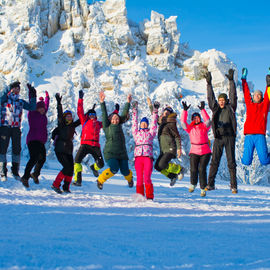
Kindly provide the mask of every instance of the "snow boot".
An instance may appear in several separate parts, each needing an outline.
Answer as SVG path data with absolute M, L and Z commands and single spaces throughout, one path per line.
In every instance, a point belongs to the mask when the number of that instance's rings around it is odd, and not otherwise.
M 129 170 L 129 174 L 126 176 L 124 176 L 125 178 L 128 182 L 128 186 L 131 188 L 134 186 L 133 175 L 131 170 Z
M 63 192 L 67 193 L 71 193 L 70 189 L 70 185 L 72 180 L 72 176 L 65 176 L 64 181 L 64 183 L 62 187 L 63 188 Z
M 233 194 L 237 194 L 238 192 L 237 188 L 232 188 L 231 190 Z
M 29 188 L 29 179 L 28 179 L 24 177 L 23 178 L 22 176 L 21 181 L 24 187 L 25 186 L 27 188 Z
M 184 178 L 184 174 L 185 170 L 184 167 L 181 167 L 181 169 L 178 175 L 178 180 L 182 180 Z
M 8 163 L 4 162 L 0 162 L 0 170 L 1 180 L 2 182 L 7 181 L 7 171 L 6 164 Z
M 201 197 L 205 197 L 206 195 L 206 191 L 203 189 L 201 189 L 201 195 L 200 193 Z
M 53 186 L 56 188 L 60 189 L 60 186 L 62 181 L 65 177 L 65 175 L 61 172 L 63 171 L 60 171 L 57 176 L 54 182 L 53 181 Z
M 75 172 L 73 185 L 76 186 L 81 186 L 82 184 L 82 167 L 81 163 L 75 163 L 74 166 L 74 172 Z
M 174 186 L 178 178 L 178 175 L 173 173 L 169 173 L 167 177 L 171 180 L 170 185 L 170 186 Z
M 56 187 L 53 185 L 51 187 L 56 193 L 61 194 L 62 194 L 62 193 L 61 189 Z
M 153 184 L 148 184 L 150 185 L 145 185 L 145 189 L 146 197 L 147 199 L 152 200 L 154 199 L 154 191 Z
M 206 185 L 208 186 L 205 187 L 205 191 L 210 191 L 215 190 L 215 186 Z
M 35 173 L 30 173 L 30 175 L 33 180 L 35 184 L 39 184 L 39 181 L 38 176 L 35 175 Z
M 90 166 L 90 167 L 95 177 L 98 177 L 99 175 L 98 169 L 99 170 L 100 169 L 97 165 L 96 163 L 95 163 Z
M 144 195 L 144 185 L 136 185 L 136 193 L 141 194 L 143 197 Z
M 111 171 L 109 167 L 108 169 L 104 170 L 99 176 L 97 180 L 97 186 L 100 190 L 101 189 L 103 188 L 103 184 L 110 178 L 114 175 Z
M 196 185 L 192 185 L 192 183 L 189 188 L 189 192 L 191 193 L 194 192 L 194 191 L 196 187 Z
M 19 163 L 15 162 L 12 162 L 12 166 L 11 168 L 12 174 L 15 179 L 19 181 L 21 180 L 21 177 L 19 175 Z

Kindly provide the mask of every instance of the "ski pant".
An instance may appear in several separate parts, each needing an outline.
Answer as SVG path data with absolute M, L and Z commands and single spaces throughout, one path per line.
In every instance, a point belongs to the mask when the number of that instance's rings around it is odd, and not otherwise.
M 215 184 L 215 179 L 223 152 L 224 146 L 225 148 L 227 161 L 227 165 L 229 170 L 230 176 L 230 180 L 231 188 L 237 188 L 236 170 L 235 151 L 235 137 L 231 136 L 223 136 L 220 138 L 215 138 L 213 145 L 212 156 L 209 173 L 208 180 L 208 185 L 214 188 Z
M 46 151 L 45 146 L 42 142 L 38 141 L 31 141 L 28 143 L 29 155 L 30 153 L 30 158 L 25 168 L 25 170 L 23 178 L 28 179 L 30 178 L 30 174 L 33 167 L 35 166 L 34 173 L 34 174 L 37 178 L 40 174 L 41 169 L 43 166 L 46 160 Z
M 60 152 L 56 152 L 56 155 L 58 160 L 61 164 L 63 167 L 64 168 L 60 171 L 66 176 L 73 176 L 74 167 L 74 163 L 72 154 L 68 154 Z
M 153 193 L 154 191 L 151 179 L 151 175 L 153 170 L 153 160 L 151 157 L 143 156 L 137 156 L 139 157 L 135 157 L 135 167 L 137 178 L 136 188 L 136 192 L 144 196 L 144 186 L 147 199 L 151 199 L 155 198 Z
M 207 153 L 209 154 L 202 155 L 190 154 L 190 181 L 192 185 L 196 186 L 198 182 L 198 174 L 199 176 L 200 188 L 204 190 L 207 184 L 207 174 L 206 172 L 207 166 L 210 160 L 211 154 L 212 153 Z
M 249 165 L 252 163 L 254 150 L 256 148 L 257 153 L 260 161 L 262 165 L 266 165 L 270 164 L 270 155 L 268 152 L 268 150 L 265 135 L 259 134 L 255 134 L 251 135 L 247 135 L 245 136 L 244 145 L 244 151 L 242 159 L 242 163 L 245 165 Z
M 89 154 L 91 154 L 93 157 L 96 163 L 99 168 L 100 169 L 104 167 L 104 161 L 101 152 L 100 147 L 96 146 L 91 146 L 86 144 L 82 144 L 79 149 L 75 157 L 75 163 L 81 163 L 85 156 Z
M 15 163 L 20 163 L 21 143 L 21 131 L 19 127 L 11 127 L 3 126 L 1 127 L 0 128 L 0 162 L 6 162 L 6 155 L 10 140 L 11 138 L 12 144 L 12 162 Z
M 106 160 L 107 163 L 110 168 L 111 172 L 114 174 L 116 174 L 119 170 L 120 169 L 121 174 L 125 176 L 127 176 L 131 173 L 130 172 L 128 164 L 128 160 L 108 159 L 110 160 Z
M 161 171 L 167 169 L 169 165 L 170 160 L 176 158 L 176 157 L 174 154 L 170 153 L 161 153 L 158 158 L 155 164 L 155 168 L 157 171 Z

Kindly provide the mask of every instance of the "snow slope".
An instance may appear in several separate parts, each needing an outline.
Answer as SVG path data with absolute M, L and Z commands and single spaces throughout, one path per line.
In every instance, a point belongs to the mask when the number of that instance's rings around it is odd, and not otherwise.
M 68 195 L 59 195 L 50 190 L 50 186 L 57 173 L 57 164 L 49 163 L 55 169 L 44 169 L 40 185 L 36 185 L 30 180 L 31 189 L 26 191 L 22 184 L 9 177 L 8 181 L 0 184 L 0 254 L 0 269 L 270 269 L 269 245 L 270 241 L 270 187 L 239 185 L 239 195 L 231 194 L 227 182 L 221 181 L 217 182 L 217 190 L 208 192 L 206 198 L 201 198 L 199 189 L 192 194 L 188 193 L 189 179 L 188 175 L 172 188 L 164 177 L 154 172 L 152 177 L 155 190 L 155 201 L 146 201 L 135 194 L 135 188 L 129 189 L 125 180 L 118 174 L 104 185 L 103 192 L 97 189 L 95 179 L 92 175 L 85 174 L 82 188 L 71 186 L 72 193 Z

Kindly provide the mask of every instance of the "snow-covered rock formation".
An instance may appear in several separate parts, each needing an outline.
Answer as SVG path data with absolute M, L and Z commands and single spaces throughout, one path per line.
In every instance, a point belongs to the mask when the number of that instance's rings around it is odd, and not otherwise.
M 217 51 L 213 49 L 202 53 L 191 49 L 187 43 L 180 43 L 180 32 L 177 26 L 175 16 L 165 19 L 163 15 L 152 11 L 150 20 L 146 20 L 139 24 L 128 20 L 125 0 L 116 0 L 96 1 L 93 5 L 88 5 L 86 0 L 0 0 L 0 82 L 1 90 L 6 85 L 15 80 L 21 80 L 23 88 L 21 95 L 27 98 L 25 87 L 28 81 L 33 82 L 37 88 L 39 96 L 44 95 L 44 91 L 48 90 L 51 96 L 51 104 L 49 112 L 49 131 L 56 126 L 56 104 L 54 98 L 55 92 L 60 92 L 63 96 L 63 108 L 72 109 L 76 118 L 76 112 L 78 92 L 82 88 L 85 92 L 85 110 L 90 108 L 95 103 L 99 103 L 98 94 L 101 89 L 106 90 L 106 100 L 110 111 L 113 110 L 114 102 L 119 102 L 121 107 L 126 100 L 127 93 L 132 93 L 134 99 L 139 101 L 140 116 L 151 116 L 145 100 L 147 96 L 160 101 L 162 105 L 171 104 L 179 116 L 182 111 L 181 105 L 174 97 L 182 94 L 187 102 L 192 103 L 191 112 L 196 110 L 200 100 L 206 100 L 206 85 L 203 75 L 206 69 L 212 72 L 214 89 L 216 93 L 228 91 L 228 82 L 224 74 L 232 67 L 236 70 L 236 65 L 229 60 L 224 53 Z M 240 161 L 243 142 L 243 128 L 245 109 L 243 102 L 243 96 L 239 85 L 238 89 L 239 103 L 237 111 L 238 126 L 237 149 L 238 177 L 240 181 L 244 181 L 244 169 Z M 252 169 L 256 178 L 252 179 L 253 182 L 267 182 L 269 173 L 268 167 L 261 168 L 256 157 Z M 190 145 L 187 134 L 178 126 L 184 141 L 184 154 L 182 158 L 184 165 L 188 167 L 188 153 Z M 130 159 L 132 164 L 134 143 L 130 132 L 131 120 L 125 126 Z M 229 178 L 224 158 L 218 174 L 222 177 Z M 24 117 L 22 141 L 24 141 L 28 128 L 26 117 Z M 47 146 L 49 157 L 54 159 L 53 148 L 49 140 Z M 75 151 L 79 145 L 79 131 L 75 141 Z M 158 144 L 155 140 L 155 153 L 158 154 Z M 24 146 L 23 155 L 27 155 L 28 151 Z M 104 139 L 102 134 L 101 139 L 103 147 Z M 97 111 L 100 118 L 99 105 Z M 238 75 L 235 71 L 235 81 Z

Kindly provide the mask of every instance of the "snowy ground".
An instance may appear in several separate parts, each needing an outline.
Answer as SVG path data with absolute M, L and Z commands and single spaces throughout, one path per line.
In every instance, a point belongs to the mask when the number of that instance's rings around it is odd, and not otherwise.
M 8 181 L 0 184 L 0 269 L 7 269 L 196 269 L 270 269 L 270 187 L 239 185 L 239 195 L 231 195 L 227 182 L 218 182 L 216 191 L 208 192 L 206 198 L 201 198 L 199 189 L 192 194 L 188 193 L 188 176 L 171 188 L 165 178 L 156 173 L 152 174 L 155 191 L 155 201 L 143 201 L 135 195 L 135 188 L 128 188 L 125 180 L 119 174 L 105 184 L 103 191 L 97 189 L 94 176 L 85 173 L 82 187 L 71 187 L 72 195 L 58 195 L 51 190 L 50 186 L 58 169 L 44 169 L 40 185 L 36 185 L 31 181 L 29 190 L 25 190 L 21 183 L 9 177 Z M 52 168 L 58 165 L 49 164 Z

